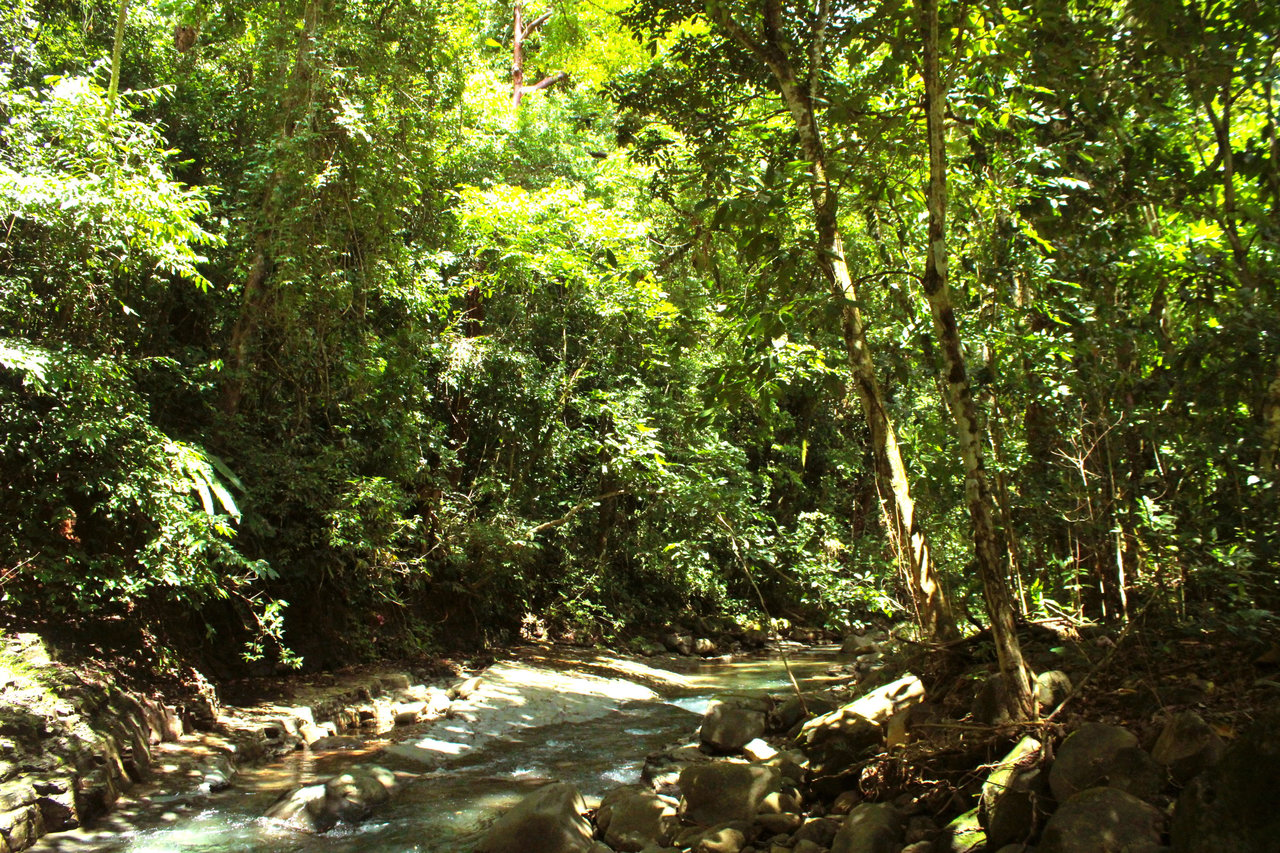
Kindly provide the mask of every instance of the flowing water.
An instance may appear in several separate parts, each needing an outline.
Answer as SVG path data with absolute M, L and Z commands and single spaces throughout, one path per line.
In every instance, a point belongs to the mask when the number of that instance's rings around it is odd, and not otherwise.
M 701 715 L 714 694 L 726 692 L 782 692 L 791 688 L 782 659 L 775 657 L 729 662 L 697 662 L 643 699 L 620 699 L 598 716 L 539 725 L 545 714 L 532 714 L 527 722 L 444 755 L 434 768 L 403 758 L 404 744 L 440 742 L 438 736 L 423 739 L 423 732 L 396 730 L 393 741 L 373 741 L 356 750 L 316 755 L 303 751 L 277 762 L 239 772 L 231 789 L 211 795 L 152 796 L 139 811 L 109 816 L 101 827 L 45 837 L 38 849 L 78 853 L 89 850 L 140 853 L 224 853 L 248 851 L 344 853 L 359 851 L 470 851 L 499 813 L 537 786 L 553 779 L 574 782 L 589 800 L 619 785 L 638 782 L 646 755 L 695 737 Z M 300 833 L 260 819 L 265 809 L 285 790 L 332 776 L 356 763 L 372 763 L 417 774 L 368 821 L 317 836 Z M 807 687 L 823 679 L 835 650 L 819 649 L 793 655 L 790 668 Z M 545 671 L 559 699 L 571 699 L 573 678 L 558 686 L 554 670 Z

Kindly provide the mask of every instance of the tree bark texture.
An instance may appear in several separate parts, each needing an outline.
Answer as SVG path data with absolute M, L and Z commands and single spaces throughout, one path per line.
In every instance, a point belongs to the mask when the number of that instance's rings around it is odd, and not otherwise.
M 552 12 L 547 12 L 526 24 L 524 20 L 523 3 L 517 2 L 514 9 L 512 68 L 512 103 L 517 109 L 525 95 L 544 90 L 568 78 L 568 73 L 561 71 L 547 76 L 534 85 L 526 86 L 524 72 L 525 60 L 524 43 L 528 37 L 542 27 L 550 19 Z
M 965 471 L 965 494 L 972 524 L 975 553 L 1001 672 L 1008 687 L 1009 710 L 1014 719 L 1033 718 L 1035 709 L 1029 676 L 1016 635 L 1014 611 L 1004 564 L 1001 539 L 994 520 L 992 493 L 984 462 L 984 428 L 980 421 L 967 372 L 966 361 L 947 282 L 946 217 L 946 172 L 944 102 L 940 73 L 938 0 L 920 0 L 920 11 L 924 46 L 923 69 L 929 161 L 928 208 L 928 242 L 923 288 L 928 300 L 943 359 L 945 385 Z
M 957 635 L 953 614 L 931 560 L 927 538 L 919 526 L 895 430 L 884 403 L 867 340 L 856 289 L 845 258 L 838 223 L 838 195 L 829 178 L 824 147 L 813 104 L 821 71 L 821 48 L 829 1 L 821 0 L 812 36 L 808 85 L 802 84 L 784 47 L 781 0 L 766 0 L 761 37 L 753 36 L 718 3 L 708 2 L 708 13 L 730 37 L 763 63 L 774 76 L 795 126 L 804 159 L 808 162 L 811 176 L 811 196 L 819 242 L 818 259 L 832 294 L 842 307 L 842 331 L 853 378 L 870 430 L 877 473 L 892 495 L 898 540 L 908 550 L 910 589 L 924 635 L 943 642 Z

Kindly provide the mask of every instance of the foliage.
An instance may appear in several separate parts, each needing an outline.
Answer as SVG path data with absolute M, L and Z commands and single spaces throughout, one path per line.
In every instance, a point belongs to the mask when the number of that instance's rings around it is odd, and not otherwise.
M 569 81 L 510 105 L 510 4 L 133 3 L 125 33 L 120 104 L 109 111 L 103 89 L 111 6 L 23 0 L 0 12 L 0 465 L 4 480 L 0 591 L 9 606 L 146 617 L 157 601 L 174 602 L 218 638 L 235 637 L 255 659 L 318 665 L 512 636 L 528 618 L 585 638 L 612 639 L 643 625 L 712 614 L 768 616 L 840 628 L 909 606 L 864 423 L 848 378 L 840 305 L 822 286 L 807 167 L 769 72 L 712 23 L 704 3 L 637 1 L 526 7 L 553 15 L 526 45 L 530 76 L 565 69 Z M 1000 524 L 1028 614 L 1067 610 L 1116 619 L 1153 594 L 1191 615 L 1280 608 L 1275 546 L 1280 540 L 1280 311 L 1276 280 L 1280 194 L 1271 6 L 1029 2 L 944 9 L 951 283 L 983 419 Z M 939 349 L 919 285 L 927 236 L 919 32 L 912 4 L 854 2 L 832 12 L 813 93 L 869 340 L 935 560 L 957 593 L 975 597 L 962 469 L 939 377 Z M 794 45 L 809 45 L 815 23 L 804 9 L 782 5 L 781 28 Z M 725 5 L 756 22 L 756 0 Z

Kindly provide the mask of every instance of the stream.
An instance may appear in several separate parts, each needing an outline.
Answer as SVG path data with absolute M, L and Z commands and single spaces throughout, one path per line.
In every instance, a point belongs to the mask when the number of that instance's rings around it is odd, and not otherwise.
M 144 853 L 249 851 L 347 853 L 370 850 L 427 853 L 471 850 L 496 817 L 537 786 L 554 779 L 573 782 L 590 802 L 616 786 L 638 782 L 647 755 L 696 737 L 701 716 L 714 694 L 728 692 L 787 692 L 791 687 L 782 658 L 775 656 L 729 661 L 679 661 L 680 672 L 660 671 L 671 679 L 612 679 L 604 704 L 583 705 L 581 713 L 572 713 L 580 679 L 558 672 L 549 664 L 535 671 L 548 695 L 513 724 L 510 712 L 490 733 L 462 732 L 457 721 L 394 730 L 390 740 L 369 740 L 359 749 L 313 754 L 303 750 L 276 762 L 242 770 L 226 791 L 204 795 L 154 796 L 124 824 L 118 816 L 105 819 L 109 825 L 44 837 L 36 851 L 126 851 Z M 321 780 L 362 762 L 416 774 L 369 820 L 356 826 L 341 826 L 321 836 L 300 833 L 260 818 L 283 790 Z M 790 668 L 806 690 L 825 680 L 835 657 L 835 648 L 817 648 L 791 653 Z

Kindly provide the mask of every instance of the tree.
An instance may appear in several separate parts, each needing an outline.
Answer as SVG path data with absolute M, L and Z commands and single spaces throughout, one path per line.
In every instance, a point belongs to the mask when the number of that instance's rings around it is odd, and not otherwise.
M 947 280 L 947 176 L 945 100 L 940 71 L 939 18 L 938 0 L 921 0 L 919 8 L 923 53 L 922 70 L 928 158 L 928 241 L 922 286 L 931 310 L 934 328 L 941 349 L 948 403 L 954 422 L 965 473 L 965 498 L 972 523 L 974 549 L 1000 668 L 1007 690 L 1008 709 L 1015 720 L 1035 717 L 1035 707 L 1028 669 L 1023 660 L 1014 623 L 1015 616 L 1002 554 L 1003 541 L 996 528 L 992 494 L 984 462 L 986 435 L 973 395 L 962 343 Z

